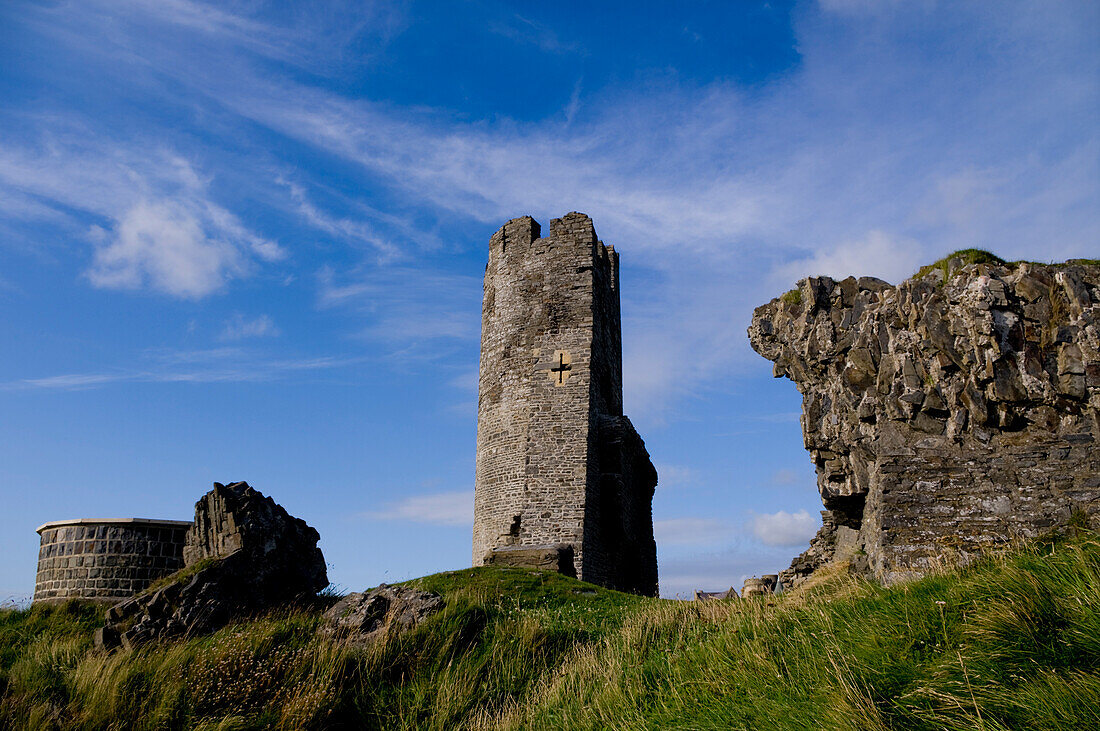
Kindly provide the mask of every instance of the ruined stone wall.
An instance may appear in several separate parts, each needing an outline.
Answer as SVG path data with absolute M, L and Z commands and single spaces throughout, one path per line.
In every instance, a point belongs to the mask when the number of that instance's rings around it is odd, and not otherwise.
M 774 374 L 792 379 L 803 396 L 802 427 L 806 446 L 817 469 L 818 487 L 826 510 L 822 530 L 783 576 L 785 584 L 797 583 L 821 564 L 844 555 L 877 580 L 891 582 L 919 574 L 942 556 L 967 559 L 1015 537 L 1032 537 L 1067 525 L 1074 517 L 1098 523 L 1100 506 L 1100 266 L 1084 261 L 1055 265 L 963 265 L 959 259 L 895 286 L 874 278 L 808 278 L 797 289 L 755 310 L 749 334 L 754 349 L 775 363 Z
M 183 545 L 190 522 L 135 519 L 114 520 L 78 520 L 47 523 L 37 529 L 40 536 L 40 550 L 33 602 L 60 601 L 71 598 L 91 599 L 99 601 L 120 601 L 144 589 L 152 582 L 183 567 Z
M 634 471 L 647 486 L 635 479 L 607 495 L 604 473 L 623 475 L 618 455 L 601 458 L 602 418 L 615 417 L 630 425 L 622 414 L 621 351 L 617 253 L 597 239 L 591 220 L 583 214 L 573 213 L 550 222 L 549 234 L 542 238 L 540 225 L 528 216 L 510 221 L 492 237 L 484 284 L 473 548 L 474 565 L 485 563 L 488 552 L 501 546 L 571 546 L 577 575 L 584 580 L 646 593 L 656 592 L 656 565 L 650 516 L 647 536 L 634 537 L 635 527 L 647 525 L 647 518 L 632 518 L 627 541 L 626 516 L 648 515 L 656 476 L 651 467 Z M 653 567 L 643 580 L 624 583 L 626 553 L 635 564 Z M 630 426 L 635 442 L 619 440 L 637 451 L 628 461 L 632 471 L 641 454 L 649 465 L 643 444 Z M 653 555 L 641 556 L 624 549 L 629 544 Z
M 627 417 L 600 415 L 598 422 L 597 466 L 600 475 L 591 484 L 588 492 L 584 542 L 589 547 L 588 580 L 626 591 L 647 595 L 656 595 L 658 574 L 651 508 L 657 475 L 642 440 Z

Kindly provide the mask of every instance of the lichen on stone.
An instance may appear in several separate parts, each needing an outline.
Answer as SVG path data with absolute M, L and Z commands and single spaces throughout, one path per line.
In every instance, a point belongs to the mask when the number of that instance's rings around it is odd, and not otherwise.
M 797 583 L 825 562 L 843 557 L 869 576 L 888 582 L 920 574 L 947 554 L 964 560 L 1015 537 L 1033 536 L 1067 525 L 1074 510 L 1095 518 L 1100 511 L 1100 328 L 1100 263 L 1078 260 L 1056 265 L 1008 263 L 988 252 L 967 249 L 921 269 L 918 275 L 894 287 L 878 279 L 811 277 L 798 283 L 804 306 L 793 309 L 786 294 L 757 309 L 748 333 L 754 349 L 775 364 L 774 375 L 790 377 L 803 393 L 803 438 L 815 464 L 824 511 L 822 530 L 782 578 L 785 584 Z

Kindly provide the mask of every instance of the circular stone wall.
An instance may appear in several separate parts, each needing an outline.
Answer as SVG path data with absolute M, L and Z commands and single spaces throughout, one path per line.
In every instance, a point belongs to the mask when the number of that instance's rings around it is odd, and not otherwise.
M 182 548 L 190 522 L 141 519 L 96 520 L 80 519 L 45 523 L 36 530 L 40 535 L 40 549 L 33 602 L 58 601 L 70 598 L 116 601 L 131 597 L 157 579 L 183 567 Z

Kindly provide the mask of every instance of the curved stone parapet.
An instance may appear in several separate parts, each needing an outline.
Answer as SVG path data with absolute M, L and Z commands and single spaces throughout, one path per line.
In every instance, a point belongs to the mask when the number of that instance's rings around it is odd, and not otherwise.
M 33 602 L 59 601 L 74 598 L 113 602 L 128 598 L 144 589 L 154 581 L 183 567 L 183 548 L 187 531 L 192 522 L 143 519 L 130 519 L 80 519 L 48 522 L 36 529 L 40 536 L 40 548 Z
M 782 577 L 785 584 L 796 583 L 822 564 L 842 554 L 870 575 L 886 583 L 922 573 L 946 554 L 965 560 L 1000 542 L 1049 532 L 1074 520 L 1096 520 L 1100 505 L 1100 263 L 1080 260 L 1057 264 L 970 264 L 954 258 L 896 286 L 877 279 L 812 277 L 755 311 L 748 334 L 753 348 L 774 363 L 774 376 L 791 378 L 803 396 L 802 433 L 817 470 L 818 487 L 825 509 L 822 531 Z

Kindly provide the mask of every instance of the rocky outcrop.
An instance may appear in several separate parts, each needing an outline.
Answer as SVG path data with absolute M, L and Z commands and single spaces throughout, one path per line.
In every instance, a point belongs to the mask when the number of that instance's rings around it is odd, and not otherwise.
M 803 396 L 802 424 L 805 444 L 817 469 L 818 487 L 826 510 L 821 531 L 781 578 L 785 585 L 796 584 L 824 562 L 843 557 L 878 581 L 891 582 L 921 573 L 946 553 L 964 560 L 995 544 L 1048 532 L 1075 519 L 1097 521 L 1100 503 L 1100 264 L 1076 260 L 1059 265 L 964 264 L 955 258 L 895 287 L 879 279 L 813 277 L 800 281 L 796 289 L 755 310 L 749 334 L 753 348 L 774 363 L 774 376 L 791 378 Z
M 368 645 L 388 635 L 404 632 L 416 626 L 427 617 L 443 609 L 445 605 L 444 601 L 439 595 L 410 588 L 382 585 L 368 592 L 357 592 L 349 594 L 324 613 L 320 633 L 353 645 Z
M 104 627 L 96 632 L 95 645 L 108 649 L 120 644 L 131 648 L 151 640 L 208 633 L 222 626 L 233 618 L 313 596 L 328 584 L 324 558 L 318 546 L 318 532 L 242 481 L 225 486 L 219 483 L 196 504 L 195 520 L 186 537 L 184 551 L 185 567 L 143 593 L 109 608 Z
M 205 559 L 217 559 L 231 556 L 249 572 L 248 590 L 262 603 L 274 603 L 291 599 L 304 594 L 314 594 L 328 584 L 324 557 L 317 544 L 320 539 L 318 532 L 300 519 L 289 515 L 285 509 L 244 482 L 237 482 L 227 485 L 219 483 L 196 504 L 195 521 L 187 536 L 183 551 L 185 566 L 191 566 Z

